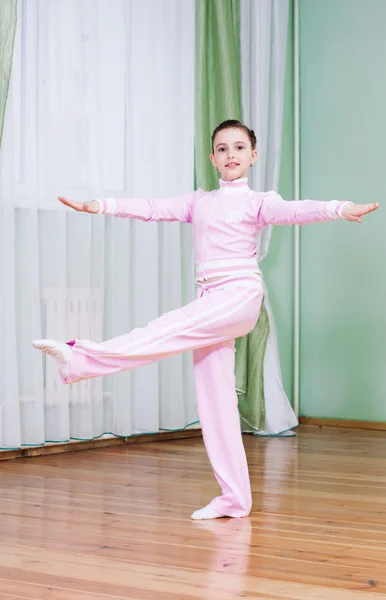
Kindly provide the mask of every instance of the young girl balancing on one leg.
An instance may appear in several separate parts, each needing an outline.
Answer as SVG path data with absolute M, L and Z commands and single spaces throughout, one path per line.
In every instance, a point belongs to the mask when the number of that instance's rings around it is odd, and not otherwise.
M 34 341 L 34 347 L 52 356 L 57 362 L 62 381 L 70 384 L 86 378 L 101 376 L 139 367 L 188 350 L 194 352 L 194 370 L 198 412 L 207 453 L 222 493 L 203 508 L 193 513 L 192 519 L 211 519 L 224 516 L 235 517 L 247 516 L 251 509 L 251 492 L 246 457 L 242 441 L 234 374 L 234 340 L 251 332 L 258 320 L 263 293 L 261 274 L 258 266 L 257 245 L 258 236 L 266 225 L 306 224 L 343 218 L 350 221 L 361 222 L 361 217 L 377 209 L 377 204 L 355 205 L 351 202 L 285 201 L 275 192 L 255 192 L 248 187 L 247 172 L 257 158 L 255 133 L 237 120 L 222 122 L 213 132 L 211 162 L 221 175 L 219 189 L 209 192 L 199 191 L 164 199 L 144 198 L 95 200 L 81 204 L 59 197 L 62 203 L 80 212 L 151 221 L 179 221 L 193 224 L 198 297 L 185 307 L 170 312 L 152 321 L 148 325 L 102 343 L 76 339 L 66 343 L 48 340 Z

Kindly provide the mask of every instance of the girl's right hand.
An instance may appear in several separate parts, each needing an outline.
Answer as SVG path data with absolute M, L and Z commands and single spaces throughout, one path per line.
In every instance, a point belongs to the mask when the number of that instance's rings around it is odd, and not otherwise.
M 79 212 L 84 212 L 93 214 L 97 214 L 99 211 L 99 204 L 97 201 L 93 201 L 81 203 L 74 202 L 63 197 L 58 197 L 58 200 L 63 204 Z

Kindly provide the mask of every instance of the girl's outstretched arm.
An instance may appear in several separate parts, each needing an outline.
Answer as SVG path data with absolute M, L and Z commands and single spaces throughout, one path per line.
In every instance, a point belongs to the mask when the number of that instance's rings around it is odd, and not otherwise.
M 266 225 L 270 224 L 277 225 L 289 225 L 294 224 L 301 225 L 344 218 L 347 220 L 361 222 L 361 217 L 377 209 L 379 204 L 356 205 L 350 202 L 345 201 L 341 202 L 334 200 L 325 202 L 321 201 L 306 200 L 298 201 L 284 201 L 277 192 L 257 193 L 257 199 L 258 221 Z
M 193 199 L 198 192 L 191 193 L 165 198 L 131 198 L 127 199 L 115 198 L 111 198 L 83 203 L 77 203 L 61 197 L 58 198 L 63 204 L 80 212 L 85 212 L 93 214 L 104 214 L 124 218 L 129 218 L 138 219 L 144 221 L 170 221 L 191 222 L 191 211 Z

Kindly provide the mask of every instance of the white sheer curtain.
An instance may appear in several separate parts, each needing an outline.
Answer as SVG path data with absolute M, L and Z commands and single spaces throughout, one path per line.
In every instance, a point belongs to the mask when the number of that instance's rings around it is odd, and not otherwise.
M 289 0 L 240 0 L 241 77 L 242 85 L 242 101 L 243 117 L 246 123 L 255 130 L 257 136 L 259 157 L 255 167 L 250 172 L 250 186 L 257 191 L 278 190 L 282 139 L 282 128 L 289 3 Z M 261 435 L 284 433 L 297 425 L 297 420 L 283 388 L 275 326 L 267 289 L 265 289 L 265 305 L 268 313 L 270 330 L 264 360 L 264 390 L 266 409 L 265 431 L 257 432 Z M 261 239 L 260 252 L 260 261 L 266 256 L 270 243 L 272 226 L 266 228 Z
M 188 226 L 177 224 L 154 224 L 67 212 L 55 198 L 63 194 L 79 201 L 96 197 L 142 195 L 163 196 L 193 190 L 194 108 L 194 0 L 20 0 L 13 72 L 0 159 L 0 448 L 10 448 L 71 439 L 88 439 L 108 433 L 124 436 L 140 432 L 182 428 L 197 420 L 190 354 L 127 373 L 65 386 L 58 381 L 54 365 L 31 348 L 31 340 L 39 337 L 105 339 L 142 325 L 162 313 L 193 298 L 193 271 L 191 233 Z

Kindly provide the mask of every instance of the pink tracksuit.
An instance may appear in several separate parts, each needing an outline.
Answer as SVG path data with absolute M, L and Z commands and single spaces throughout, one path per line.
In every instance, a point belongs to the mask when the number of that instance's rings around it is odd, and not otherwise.
M 66 383 L 72 383 L 88 377 L 96 377 L 142 366 L 191 349 L 194 353 L 194 372 L 198 412 L 207 453 L 223 495 L 212 500 L 211 507 L 220 514 L 236 517 L 247 516 L 251 508 L 251 494 L 247 463 L 241 435 L 234 372 L 234 339 L 250 333 L 258 320 L 263 292 L 257 257 L 257 236 L 267 224 L 304 224 L 338 219 L 345 203 L 336 201 L 325 202 L 313 201 L 286 202 L 275 192 L 257 193 L 248 188 L 247 179 L 230 182 L 220 181 L 220 189 L 209 192 L 199 191 L 165 199 L 110 199 L 99 201 L 101 214 L 151 221 L 179 221 L 193 224 L 194 248 L 198 289 L 197 298 L 188 305 L 157 318 L 145 327 L 101 343 L 84 340 L 72 340 L 73 353 Z M 213 282 L 207 280 L 218 277 L 222 279 Z

